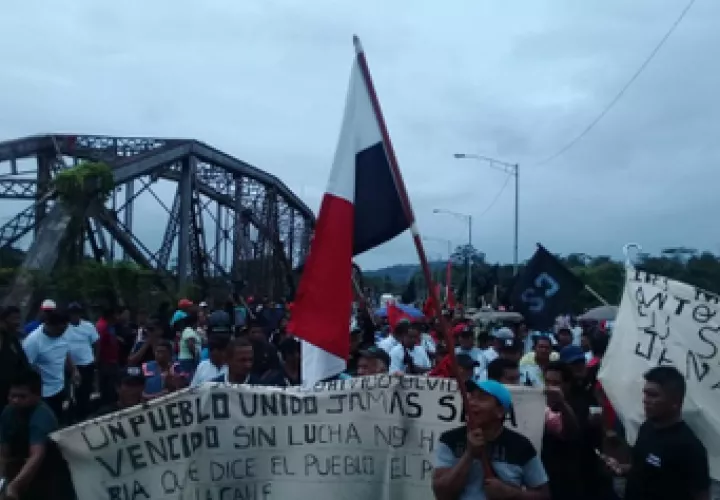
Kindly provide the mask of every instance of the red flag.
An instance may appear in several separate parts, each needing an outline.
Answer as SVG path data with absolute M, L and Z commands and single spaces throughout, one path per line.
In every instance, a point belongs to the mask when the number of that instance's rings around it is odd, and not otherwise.
M 423 305 L 422 311 L 425 317 L 429 319 L 429 318 L 433 318 L 441 311 L 435 311 L 431 297 L 428 297 L 425 301 Z M 438 297 L 440 296 L 441 286 L 438 282 L 435 286 L 435 292 Z
M 428 376 L 433 377 L 448 378 L 452 378 L 453 374 L 452 357 L 446 354 L 441 360 L 428 374 Z
M 448 309 L 455 309 L 456 305 L 456 301 L 452 289 L 452 263 L 449 259 L 447 263 L 446 278 L 446 301 Z
M 412 322 L 413 318 L 407 313 L 400 308 L 393 302 L 390 302 L 386 305 L 388 322 L 393 331 L 395 327 L 400 321 L 405 320 Z

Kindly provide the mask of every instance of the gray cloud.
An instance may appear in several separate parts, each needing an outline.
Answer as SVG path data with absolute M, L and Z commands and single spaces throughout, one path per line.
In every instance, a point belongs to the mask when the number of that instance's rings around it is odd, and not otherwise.
M 361 35 L 422 233 L 464 243 L 467 231 L 462 221 L 431 214 L 434 207 L 474 214 L 474 243 L 493 260 L 512 260 L 512 184 L 488 213 L 479 217 L 502 186 L 505 176 L 480 164 L 452 160 L 453 151 L 475 152 L 521 164 L 521 258 L 527 258 L 538 240 L 556 252 L 580 251 L 618 255 L 623 243 L 637 240 L 650 252 L 675 244 L 720 251 L 715 229 L 715 188 L 720 180 L 720 147 L 714 137 L 720 112 L 720 70 L 712 49 L 720 43 L 720 33 L 712 23 L 720 14 L 720 4 L 700 0 L 658 56 L 618 104 L 590 134 L 566 154 L 545 166 L 537 163 L 563 146 L 598 114 L 634 72 L 686 4 L 684 0 L 483 2 L 367 1 L 357 4 L 327 0 L 181 2 L 166 0 L 117 4 L 78 0 L 58 8 L 41 1 L 5 3 L 0 10 L 5 23 L 0 38 L 0 139 L 51 131 L 196 137 L 279 176 L 314 208 L 323 193 L 337 137 L 352 56 L 351 34 Z M 366 268 L 416 260 L 410 237 L 405 235 L 359 259 Z M 154 243 L 159 229 L 137 225 L 139 237 Z M 446 252 L 442 244 L 428 243 L 429 253 Z M 3 201 L 0 216 L 18 209 Z M 171 185 L 162 193 L 170 200 Z M 150 214 L 162 211 L 147 205 Z

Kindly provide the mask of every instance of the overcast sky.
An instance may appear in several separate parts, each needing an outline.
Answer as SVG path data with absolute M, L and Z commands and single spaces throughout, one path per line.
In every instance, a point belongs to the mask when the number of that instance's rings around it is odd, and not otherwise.
M 544 166 L 537 163 L 559 150 L 597 116 L 642 63 L 684 7 L 687 0 L 459 0 L 447 1 L 231 0 L 195 1 L 167 0 L 108 2 L 85 0 L 58 2 L 2 1 L 0 17 L 0 140 L 51 131 L 197 138 L 277 175 L 316 211 L 326 183 L 337 138 L 353 54 L 352 33 L 361 36 L 422 234 L 464 243 L 468 226 L 461 220 L 431 213 L 436 207 L 474 215 L 473 243 L 493 261 L 512 262 L 513 189 L 511 181 L 490 210 L 486 210 L 505 182 L 505 175 L 480 163 L 452 159 L 453 152 L 473 152 L 520 164 L 520 260 L 528 258 L 538 240 L 557 253 L 619 254 L 623 243 L 640 242 L 647 252 L 680 245 L 720 252 L 716 197 L 719 184 L 720 65 L 716 49 L 720 44 L 720 2 L 699 0 L 656 58 L 599 125 L 567 153 Z M 409 235 L 404 235 L 358 260 L 367 269 L 417 261 Z M 141 238 L 151 239 L 160 229 L 147 223 L 136 228 Z M 446 250 L 446 244 L 427 242 L 431 258 Z M 15 212 L 2 201 L 0 216 Z

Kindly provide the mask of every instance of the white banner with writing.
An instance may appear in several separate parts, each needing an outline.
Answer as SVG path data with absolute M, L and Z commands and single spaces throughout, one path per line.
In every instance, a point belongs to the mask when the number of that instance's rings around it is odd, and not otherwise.
M 684 418 L 707 448 L 712 478 L 720 481 L 720 354 L 718 350 L 720 343 L 720 297 L 684 283 L 629 268 L 626 271 L 626 281 L 622 299 L 609 347 L 604 357 L 599 375 L 604 389 L 626 428 L 628 441 L 634 444 L 639 426 L 645 420 L 642 402 L 643 374 L 653 366 L 673 365 L 686 376 L 687 392 L 684 407 Z
M 208 384 L 196 389 L 188 389 L 151 403 L 56 432 L 53 436 L 68 463 L 79 500 L 230 500 L 248 500 L 348 498 L 383 500 L 431 500 L 432 458 L 440 433 L 461 425 L 461 400 L 454 381 L 439 378 L 379 376 L 332 382 L 312 391 Z M 537 389 L 517 387 L 512 388 L 514 409 L 507 417 L 507 425 L 526 435 L 539 450 L 544 424 L 544 395 Z

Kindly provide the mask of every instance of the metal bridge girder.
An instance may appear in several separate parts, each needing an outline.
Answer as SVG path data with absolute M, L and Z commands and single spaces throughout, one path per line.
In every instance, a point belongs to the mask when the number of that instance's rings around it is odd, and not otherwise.
M 160 270 L 168 269 L 175 237 L 178 236 L 178 278 L 181 283 L 188 277 L 199 281 L 212 275 L 241 280 L 245 263 L 263 264 L 263 280 L 271 290 L 279 286 L 287 269 L 299 264 L 306 254 L 314 221 L 313 213 L 291 190 L 276 177 L 198 141 L 181 139 L 114 137 L 89 135 L 51 134 L 0 142 L 0 165 L 10 163 L 9 174 L 0 178 L 0 199 L 33 200 L 32 204 L 0 227 L 0 247 L 15 245 L 29 232 L 44 225 L 44 216 L 55 202 L 51 179 L 61 169 L 82 160 L 104 161 L 111 166 L 117 187 L 124 187 L 124 199 L 119 202 L 114 192 L 108 209 L 96 216 L 98 224 L 89 219 L 80 225 L 86 235 L 87 247 L 96 258 L 113 259 L 115 246 L 119 244 L 124 257 Z M 158 251 L 152 251 L 133 234 L 133 224 L 144 220 L 133 208 L 135 197 L 152 190 L 151 185 L 160 178 L 178 182 L 178 194 L 170 211 L 169 220 Z M 34 157 L 38 160 L 35 178 L 18 177 L 17 160 Z M 39 252 L 33 247 L 49 245 L 38 238 L 27 255 Z M 253 245 L 254 233 L 249 230 L 251 224 L 257 228 L 257 243 Z M 110 245 L 106 244 L 105 234 L 110 235 Z M 243 216 L 249 209 L 254 217 Z M 150 182 L 141 180 L 149 176 Z

